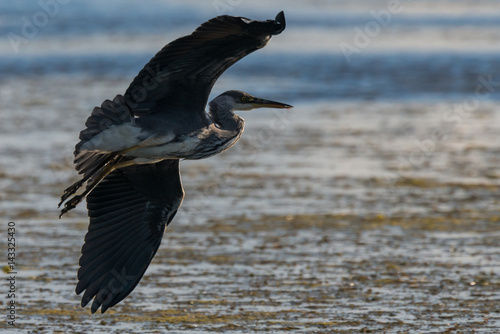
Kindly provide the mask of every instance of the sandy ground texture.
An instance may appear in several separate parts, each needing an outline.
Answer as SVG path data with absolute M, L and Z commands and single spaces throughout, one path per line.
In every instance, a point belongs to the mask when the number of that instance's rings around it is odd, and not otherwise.
M 56 206 L 62 190 L 77 179 L 70 160 L 78 131 L 89 113 L 88 102 L 113 96 L 121 82 L 75 78 L 70 86 L 65 79 L 42 77 L 38 79 L 18 79 L 0 87 L 2 103 L 11 114 L 3 113 L 0 123 L 0 214 L 1 220 L 0 245 L 3 254 L 7 253 L 8 221 L 16 222 L 16 329 L 7 326 L 4 316 L 2 332 L 51 333 L 200 333 L 204 332 L 267 333 L 497 333 L 500 328 L 500 190 L 499 149 L 497 138 L 500 128 L 500 112 L 494 103 L 481 102 L 462 113 L 455 113 L 451 102 L 366 102 L 299 104 L 289 111 L 266 110 L 243 113 L 248 125 L 240 144 L 222 155 L 202 161 L 184 161 L 181 166 L 186 198 L 181 211 L 167 230 L 162 245 L 140 284 L 130 296 L 103 315 L 79 308 L 79 297 L 74 294 L 80 250 L 89 220 L 82 205 L 59 221 Z M 1 308 L 6 312 L 8 284 L 2 284 Z

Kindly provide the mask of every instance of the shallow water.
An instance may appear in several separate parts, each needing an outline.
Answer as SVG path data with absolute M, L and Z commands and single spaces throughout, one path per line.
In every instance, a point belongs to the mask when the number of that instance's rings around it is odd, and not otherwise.
M 404 9 L 349 62 L 338 47 L 342 43 L 354 43 L 355 27 L 363 27 L 374 18 L 369 12 L 387 9 L 386 1 L 363 2 L 317 1 L 312 4 L 301 2 L 225 1 L 227 13 L 261 19 L 270 18 L 284 8 L 289 26 L 264 49 L 239 62 L 220 78 L 211 95 L 230 89 L 241 89 L 256 95 L 289 103 L 296 107 L 288 111 L 260 110 L 242 114 L 247 124 L 242 140 L 230 151 L 208 160 L 183 162 L 181 166 L 186 199 L 143 280 L 130 296 L 104 315 L 90 315 L 90 310 L 79 308 L 79 297 L 74 294 L 79 254 L 88 223 L 84 205 L 58 221 L 56 206 L 62 190 L 76 179 L 71 157 L 78 135 L 92 107 L 125 90 L 135 74 L 166 41 L 190 32 L 201 22 L 218 14 L 213 2 L 202 6 L 190 0 L 179 6 L 167 1 L 146 1 L 147 5 L 132 0 L 119 2 L 73 1 L 61 6 L 57 14 L 16 52 L 7 38 L 0 40 L 0 216 L 6 230 L 8 221 L 16 222 L 18 328 L 31 333 L 74 332 L 115 333 L 283 332 L 496 333 L 500 325 L 499 159 L 498 59 L 499 4 L 493 1 L 400 2 Z M 35 1 L 28 5 L 0 4 L 0 31 L 3 38 L 10 32 L 21 34 L 22 17 L 32 18 L 41 9 Z M 6 250 L 6 232 L 1 233 L 0 246 Z

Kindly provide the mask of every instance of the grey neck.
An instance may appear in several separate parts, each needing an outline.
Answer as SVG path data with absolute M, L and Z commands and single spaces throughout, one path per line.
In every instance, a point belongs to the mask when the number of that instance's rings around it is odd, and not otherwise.
M 234 131 L 239 131 L 243 129 L 244 123 L 243 119 L 234 113 L 233 111 L 227 104 L 219 103 L 215 100 L 214 100 L 209 103 L 209 113 L 212 119 L 219 129 L 223 130 Z

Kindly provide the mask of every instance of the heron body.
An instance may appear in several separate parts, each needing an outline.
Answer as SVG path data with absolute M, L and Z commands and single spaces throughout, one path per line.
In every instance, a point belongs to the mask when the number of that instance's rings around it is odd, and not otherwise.
M 103 102 L 101 106 L 95 108 L 85 123 L 86 127 L 80 134 L 80 140 L 75 149 L 75 168 L 83 178 L 65 190 L 59 205 L 64 204 L 61 216 L 72 209 L 86 197 L 90 222 L 79 264 L 77 294 L 84 292 L 81 303 L 83 307 L 93 299 L 91 313 L 101 308 L 102 313 L 125 298 L 139 282 L 157 251 L 165 230 L 182 204 L 184 193 L 180 178 L 179 163 L 181 159 L 203 159 L 227 150 L 239 140 L 244 130 L 244 120 L 233 112 L 237 110 L 249 110 L 262 107 L 292 108 L 287 104 L 258 98 L 240 91 L 227 91 L 210 102 L 208 114 L 205 109 L 211 89 L 219 76 L 235 62 L 252 52 L 265 46 L 273 35 L 280 34 L 285 28 L 285 18 L 282 11 L 274 20 L 254 21 L 242 17 L 220 16 L 206 22 L 189 35 L 173 41 L 160 50 L 139 73 L 124 94 Z M 85 188 L 81 194 L 76 194 L 81 187 Z
M 170 122 L 163 120 L 160 113 L 148 117 L 130 118 L 124 123 L 111 126 L 83 143 L 79 148 L 80 152 L 95 151 L 103 153 L 110 153 L 124 150 L 123 156 L 134 158 L 133 162 L 139 164 L 152 163 L 167 159 L 199 159 L 206 158 L 224 151 L 231 147 L 239 140 L 244 129 L 244 119 L 232 112 L 231 99 L 249 95 L 243 92 L 235 91 L 229 91 L 210 102 L 210 113 L 200 128 L 184 130 L 181 126 L 174 128 Z M 168 129 L 167 133 L 162 129 Z

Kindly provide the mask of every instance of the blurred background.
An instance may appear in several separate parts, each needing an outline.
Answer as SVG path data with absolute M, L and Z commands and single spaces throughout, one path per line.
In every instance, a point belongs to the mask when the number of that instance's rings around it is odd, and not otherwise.
M 204 330 L 261 331 L 317 330 L 434 331 L 454 330 L 492 332 L 499 326 L 500 245 L 499 241 L 500 127 L 500 3 L 494 0 L 420 1 L 310 1 L 216 0 L 210 1 L 112 0 L 45 0 L 0 2 L 0 216 L 18 225 L 20 326 L 41 331 L 91 329 L 95 332 L 174 330 L 185 332 Z M 288 27 L 264 48 L 238 62 L 219 79 L 210 98 L 232 88 L 295 106 L 289 111 L 268 110 L 240 113 L 246 120 L 245 134 L 237 146 L 215 158 L 181 164 L 186 198 L 157 255 L 138 288 L 108 316 L 89 316 L 74 294 L 79 253 L 88 223 L 84 204 L 58 222 L 56 205 L 63 190 L 78 178 L 72 164 L 72 150 L 93 107 L 124 92 L 133 78 L 149 59 L 170 40 L 189 34 L 205 20 L 223 14 L 270 20 L 284 9 Z

